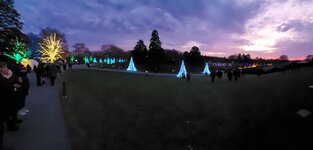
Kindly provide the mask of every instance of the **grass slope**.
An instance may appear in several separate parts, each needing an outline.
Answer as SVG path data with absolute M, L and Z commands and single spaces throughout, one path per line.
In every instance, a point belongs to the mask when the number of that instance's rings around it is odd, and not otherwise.
M 67 124 L 72 141 L 74 150 L 122 150 L 161 150 L 192 149 L 196 150 L 233 149 L 304 149 L 311 148 L 312 144 L 303 136 L 312 134 L 312 117 L 304 118 L 297 116 L 295 112 L 300 108 L 313 108 L 313 90 L 307 88 L 313 81 L 313 68 L 307 68 L 297 72 L 278 73 L 260 76 L 246 76 L 238 81 L 229 82 L 225 79 L 212 83 L 209 78 L 193 78 L 190 83 L 180 79 L 169 77 L 148 76 L 88 70 L 72 70 L 66 73 L 63 78 L 67 83 L 69 99 L 62 101 L 63 108 Z

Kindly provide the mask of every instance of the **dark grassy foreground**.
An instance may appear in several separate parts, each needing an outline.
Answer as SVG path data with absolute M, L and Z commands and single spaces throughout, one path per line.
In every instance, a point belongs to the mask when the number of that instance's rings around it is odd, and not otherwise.
M 171 77 L 144 76 L 140 75 L 84 70 L 73 70 L 66 73 L 64 78 L 67 82 L 69 99 L 62 101 L 65 116 L 74 149 L 79 150 L 187 150 L 220 150 L 229 149 L 234 150 L 277 149 L 313 149 L 313 117 L 301 118 L 295 113 L 299 108 L 313 109 L 313 89 L 308 89 L 309 84 L 313 84 L 313 68 L 307 68 L 297 72 L 278 73 L 260 76 L 246 76 L 239 81 L 231 83 L 224 79 L 212 84 L 209 78 L 193 78 L 191 82 Z

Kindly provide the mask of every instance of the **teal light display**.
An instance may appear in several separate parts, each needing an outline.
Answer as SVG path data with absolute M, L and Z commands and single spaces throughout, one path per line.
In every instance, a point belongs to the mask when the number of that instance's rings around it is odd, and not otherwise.
M 111 59 L 109 58 L 107 58 L 106 62 L 109 66 L 111 63 Z
M 118 63 L 124 63 L 126 61 L 123 59 L 118 59 Z
M 202 73 L 206 75 L 210 75 L 211 73 L 209 69 L 209 67 L 208 63 L 205 63 L 205 67 Z
M 93 61 L 93 63 L 98 63 L 97 58 L 94 58 Z
M 99 58 L 99 63 L 101 63 L 102 65 L 103 62 L 101 58 Z
M 93 57 L 91 55 L 89 58 L 89 62 L 93 62 Z
M 87 57 L 86 55 L 83 59 L 85 64 L 89 64 L 90 63 L 88 55 Z
M 184 63 L 184 59 L 181 64 L 180 70 L 178 74 L 177 75 L 178 78 L 182 78 L 184 75 L 186 78 L 187 74 L 187 71 Z
M 115 58 L 111 58 L 111 64 L 115 64 Z
M 70 58 L 70 63 L 74 63 L 75 59 L 74 55 L 71 55 Z
M 133 61 L 133 58 L 131 57 L 129 65 L 127 69 L 127 71 L 136 72 L 137 70 Z

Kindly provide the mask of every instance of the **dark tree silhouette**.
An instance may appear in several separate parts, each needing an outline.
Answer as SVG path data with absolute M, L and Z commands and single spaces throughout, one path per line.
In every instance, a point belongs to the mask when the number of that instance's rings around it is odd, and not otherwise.
M 204 61 L 203 57 L 200 52 L 199 48 L 196 46 L 194 46 L 190 51 L 186 57 L 185 55 L 185 59 L 188 64 L 194 67 L 195 66 L 202 66 L 204 63 Z M 186 55 L 185 52 L 184 54 Z
M 313 55 L 308 55 L 306 58 L 306 60 L 311 61 L 309 60 L 313 60 Z
M 72 46 L 76 49 L 73 50 L 74 55 L 80 57 L 84 56 L 82 55 L 86 55 L 90 54 L 90 52 L 88 48 L 86 47 L 84 43 L 77 43 L 74 45 Z
M 157 30 L 154 30 L 152 33 L 150 41 L 149 49 L 148 54 L 150 69 L 155 70 L 155 71 L 159 70 L 161 65 L 165 63 L 165 52 L 163 48 L 162 49 L 162 44 L 159 38 L 159 35 Z
M 20 17 L 19 13 L 15 10 L 14 5 L 14 0 L 1 0 L 0 3 L 0 53 L 2 53 L 6 51 L 9 51 L 14 45 L 9 44 L 13 42 L 10 41 L 17 39 L 16 38 L 22 39 L 26 39 L 26 37 L 21 31 L 23 23 L 21 22 L 20 21 Z
M 41 57 L 40 56 L 40 51 L 39 53 L 40 45 L 38 44 L 40 41 L 40 37 L 37 35 L 33 33 L 29 33 L 28 35 L 27 33 L 27 43 L 28 47 L 32 53 L 32 57 L 35 58 Z
M 173 49 L 174 50 L 165 50 L 166 56 L 166 61 L 167 65 L 178 65 L 180 64 L 182 59 L 183 59 L 182 53 L 177 50 Z
M 135 63 L 141 65 L 146 65 L 147 62 L 148 52 L 146 45 L 145 45 L 143 40 L 139 40 L 132 51 L 131 52 L 132 55 Z
M 279 60 L 286 61 L 290 60 L 289 59 L 287 55 L 281 55 L 279 58 Z

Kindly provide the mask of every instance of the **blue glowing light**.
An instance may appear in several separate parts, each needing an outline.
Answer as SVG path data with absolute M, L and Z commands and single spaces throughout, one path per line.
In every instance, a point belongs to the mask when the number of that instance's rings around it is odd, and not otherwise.
M 103 62 L 101 58 L 99 58 L 99 63 L 101 63 L 102 65 Z
M 210 75 L 211 73 L 209 69 L 209 67 L 208 63 L 205 63 L 205 67 L 202 73 L 206 75 Z
M 115 58 L 111 58 L 111 64 L 115 64 Z
M 83 59 L 85 64 L 91 63 L 89 61 L 89 57 L 87 56 L 86 55 Z
M 186 78 L 187 74 L 187 71 L 184 63 L 184 59 L 181 64 L 180 70 L 178 74 L 177 75 L 178 78 L 182 78 L 184 75 Z
M 108 57 L 106 62 L 109 66 L 111 63 L 111 59 L 109 58 Z
M 93 60 L 93 63 L 98 63 L 97 59 L 95 57 Z
M 136 72 L 137 70 L 134 64 L 133 59 L 132 57 L 131 57 L 129 65 L 127 69 L 127 71 L 129 71 Z

